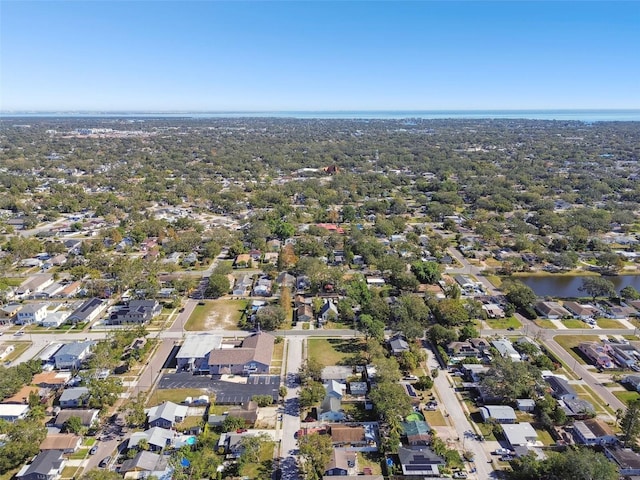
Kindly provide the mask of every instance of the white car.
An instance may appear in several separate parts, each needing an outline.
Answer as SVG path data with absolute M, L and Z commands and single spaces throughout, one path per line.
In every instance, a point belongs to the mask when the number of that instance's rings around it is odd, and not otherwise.
M 504 448 L 499 448 L 494 451 L 494 454 L 499 455 L 508 455 L 512 454 L 512 451 L 508 449 Z

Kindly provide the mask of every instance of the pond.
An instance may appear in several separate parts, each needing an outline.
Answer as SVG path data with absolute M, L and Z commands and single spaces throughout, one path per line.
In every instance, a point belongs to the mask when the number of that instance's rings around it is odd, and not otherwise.
M 583 279 L 588 277 L 578 276 L 555 275 L 553 276 L 539 276 L 519 277 L 516 279 L 532 288 L 536 295 L 541 297 L 548 296 L 561 298 L 576 297 L 588 297 L 589 295 L 579 290 L 583 283 Z M 626 275 L 622 276 L 611 276 L 605 277 L 614 283 L 617 292 L 629 285 L 633 286 L 636 290 L 640 291 L 640 275 Z

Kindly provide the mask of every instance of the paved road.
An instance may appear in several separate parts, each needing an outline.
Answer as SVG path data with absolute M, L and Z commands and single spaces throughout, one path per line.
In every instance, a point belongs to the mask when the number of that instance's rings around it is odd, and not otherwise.
M 298 396 L 299 396 L 300 386 L 298 380 L 298 373 L 303 361 L 303 347 L 304 339 L 300 337 L 291 337 L 287 339 L 286 378 L 286 385 L 288 389 L 285 399 L 285 409 L 282 422 L 282 432 L 280 450 L 280 463 L 282 470 L 282 479 L 287 480 L 296 480 L 300 478 L 298 467 L 298 448 L 297 441 L 294 436 L 296 432 L 300 429 L 300 408 Z
M 442 405 L 445 406 L 445 412 L 449 415 L 448 419 L 453 425 L 461 449 L 469 451 L 473 453 L 474 460 L 473 465 L 476 469 L 475 474 L 470 474 L 470 478 L 476 478 L 482 480 L 493 478 L 497 478 L 492 466 L 486 453 L 484 443 L 475 439 L 473 428 L 462 407 L 461 401 L 457 398 L 454 390 L 451 386 L 448 372 L 441 370 L 439 375 L 434 379 L 434 383 L 436 391 Z M 435 357 L 430 350 L 426 349 L 427 357 L 427 365 L 430 371 L 435 368 L 440 369 Z M 448 440 L 443 438 L 445 442 Z

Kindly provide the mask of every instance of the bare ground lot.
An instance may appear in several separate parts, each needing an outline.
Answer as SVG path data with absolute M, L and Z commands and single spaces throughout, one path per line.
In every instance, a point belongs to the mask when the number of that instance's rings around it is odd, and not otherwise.
M 222 298 L 214 300 L 203 300 L 196 306 L 185 326 L 185 330 L 191 331 L 230 330 L 236 330 L 239 321 L 246 306 L 246 301 Z

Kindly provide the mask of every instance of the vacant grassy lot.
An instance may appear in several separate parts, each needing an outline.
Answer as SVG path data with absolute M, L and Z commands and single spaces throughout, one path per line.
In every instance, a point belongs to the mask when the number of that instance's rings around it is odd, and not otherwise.
M 205 331 L 215 329 L 236 330 L 238 322 L 246 306 L 246 300 L 220 299 L 203 301 L 204 305 L 198 304 L 195 308 L 185 326 L 185 330 L 190 331 Z
M 607 329 L 617 329 L 624 328 L 620 322 L 613 319 L 601 318 L 596 320 L 597 325 L 602 328 Z
M 357 459 L 358 457 L 357 463 L 359 471 L 363 471 L 365 467 L 371 469 L 371 474 L 376 475 L 381 475 L 382 473 L 381 463 L 382 457 L 378 452 L 357 452 Z
M 364 341 L 360 339 L 330 339 L 314 338 L 308 340 L 308 352 L 309 356 L 315 359 L 324 366 L 335 365 L 349 365 L 364 347 Z
M 184 401 L 186 397 L 197 397 L 204 394 L 209 394 L 206 389 L 188 388 L 190 389 L 156 389 L 149 397 L 147 401 L 147 406 L 152 406 L 157 405 L 165 401 L 170 401 L 179 404 Z
M 572 357 L 582 364 L 589 364 L 582 356 L 577 349 L 577 345 L 583 342 L 599 342 L 600 340 L 597 335 L 578 335 L 574 336 L 564 335 L 558 335 L 553 338 L 557 343 L 570 353 Z
M 271 478 L 272 466 L 275 443 L 271 441 L 267 441 L 262 443 L 259 454 L 259 461 L 256 463 L 246 463 L 241 466 L 240 473 L 243 478 L 257 479 L 262 478 Z
M 509 318 L 497 319 L 487 319 L 486 321 L 489 326 L 494 329 L 503 329 L 512 328 L 517 329 L 522 326 L 519 320 L 514 317 L 507 317 Z

